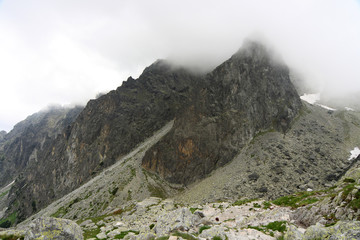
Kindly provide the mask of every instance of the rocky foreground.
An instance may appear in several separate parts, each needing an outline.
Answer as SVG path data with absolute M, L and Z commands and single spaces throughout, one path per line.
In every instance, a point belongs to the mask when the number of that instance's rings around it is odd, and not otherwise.
M 125 208 L 119 208 L 108 214 L 93 218 L 82 219 L 75 222 L 70 220 L 57 218 L 39 218 L 24 226 L 20 226 L 16 229 L 0 230 L 0 239 L 137 239 L 172 239 L 212 239 L 216 240 L 235 239 L 261 239 L 265 240 L 278 239 L 360 239 L 360 187 L 360 166 L 354 166 L 348 173 L 339 180 L 336 185 L 325 190 L 317 191 L 310 190 L 279 198 L 270 202 L 262 200 L 243 199 L 233 202 L 219 202 L 191 205 L 178 204 L 175 199 L 163 199 L 155 197 L 151 197 Z

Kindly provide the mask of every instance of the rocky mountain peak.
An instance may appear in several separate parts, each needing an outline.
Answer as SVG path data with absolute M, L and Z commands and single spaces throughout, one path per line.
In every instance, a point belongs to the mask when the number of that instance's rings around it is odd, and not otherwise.
M 143 160 L 143 168 L 156 172 L 171 182 L 188 184 L 197 179 L 202 178 L 218 167 L 230 161 L 242 147 L 246 144 L 259 132 L 273 129 L 284 132 L 289 128 L 290 124 L 302 106 L 300 99 L 295 89 L 290 81 L 288 68 L 284 65 L 271 61 L 271 57 L 261 44 L 251 42 L 247 44 L 232 57 L 206 76 L 205 84 L 196 89 L 189 105 L 181 113 L 177 114 L 174 129 L 161 141 L 148 151 Z
M 13 225 L 31 216 L 48 206 L 52 215 L 74 219 L 109 214 L 120 206 L 128 206 L 149 196 L 185 198 L 194 201 L 217 200 L 223 198 L 229 199 L 241 196 L 272 198 L 301 189 L 314 188 L 337 179 L 347 168 L 350 162 L 345 157 L 349 148 L 360 142 L 354 135 L 360 136 L 360 128 L 356 121 L 356 113 L 328 112 L 302 102 L 290 80 L 288 67 L 273 57 L 272 53 L 260 43 L 247 43 L 228 60 L 206 75 L 196 74 L 182 67 L 176 67 L 167 61 L 159 60 L 144 70 L 137 80 L 130 77 L 117 89 L 89 101 L 85 108 L 57 122 L 53 117 L 38 118 L 20 125 L 5 137 L 14 136 L 12 140 L 0 145 L 0 178 L 6 175 L 7 182 L 14 175 L 4 163 L 19 164 L 21 172 L 9 190 L 0 193 L 7 202 L 0 201 L 0 208 L 4 210 L 3 220 Z M 52 126 L 49 132 L 41 127 Z M 58 206 L 58 210 L 53 209 L 54 204 Z M 191 186 L 183 192 L 185 186 Z

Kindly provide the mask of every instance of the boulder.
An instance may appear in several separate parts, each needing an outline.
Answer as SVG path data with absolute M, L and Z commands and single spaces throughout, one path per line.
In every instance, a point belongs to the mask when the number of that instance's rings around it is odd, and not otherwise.
M 25 240 L 39 239 L 46 240 L 54 239 L 63 240 L 83 240 L 82 230 L 79 225 L 72 221 L 71 220 L 55 218 L 40 218 L 35 220 L 29 224 L 29 228 L 25 235 Z
M 198 214 L 192 214 L 190 210 L 187 208 L 182 208 L 175 210 L 160 216 L 157 218 L 157 222 L 154 228 L 154 230 L 157 236 L 164 236 L 169 234 L 170 232 L 178 230 L 182 231 L 186 231 L 200 223 L 201 219 Z
M 306 240 L 315 239 L 329 239 L 333 240 L 348 239 L 360 239 L 360 221 L 339 221 L 333 226 L 329 227 L 325 227 L 319 223 L 318 224 L 310 226 L 303 235 L 300 230 L 293 226 L 290 226 L 284 236 L 284 240 L 298 240 L 302 239 Z
M 228 229 L 222 226 L 216 226 L 218 225 L 214 226 L 209 229 L 204 230 L 199 236 L 199 237 L 207 239 L 211 239 L 215 237 L 216 236 L 220 237 L 222 239 L 227 239 L 226 230 Z

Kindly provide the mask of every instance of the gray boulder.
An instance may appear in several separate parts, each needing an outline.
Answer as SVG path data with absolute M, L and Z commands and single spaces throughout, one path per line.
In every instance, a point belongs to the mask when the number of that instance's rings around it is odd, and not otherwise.
M 284 237 L 285 240 L 299 240 L 324 239 L 335 240 L 360 239 L 360 221 L 338 221 L 334 226 L 328 227 L 323 227 L 320 223 L 311 226 L 306 230 L 304 234 L 295 227 L 294 226 L 290 226 Z
M 182 208 L 170 212 L 166 214 L 159 216 L 157 220 L 157 223 L 154 228 L 155 232 L 157 236 L 163 236 L 167 235 L 171 232 L 177 230 L 183 231 L 187 231 L 200 223 L 201 218 L 196 214 L 192 214 L 188 208 Z
M 55 218 L 39 218 L 30 223 L 29 228 L 25 236 L 25 240 L 39 239 L 46 240 L 54 239 L 63 240 L 83 240 L 83 236 L 82 231 L 79 225 L 72 221 L 71 220 Z

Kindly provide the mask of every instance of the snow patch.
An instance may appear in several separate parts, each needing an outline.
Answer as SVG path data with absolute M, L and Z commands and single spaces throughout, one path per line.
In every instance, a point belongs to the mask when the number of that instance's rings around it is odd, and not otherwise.
M 329 107 L 328 106 L 317 103 L 320 99 L 320 93 L 311 94 L 307 94 L 305 93 L 304 95 L 300 96 L 301 99 L 313 105 L 319 106 L 323 108 L 328 110 L 335 111 L 336 109 Z
M 360 149 L 357 147 L 354 148 L 354 149 L 350 151 L 350 155 L 351 154 L 349 158 L 348 159 L 348 160 L 352 160 L 358 157 L 359 154 L 360 156 Z
M 305 93 L 304 95 L 300 96 L 301 99 L 311 104 L 315 104 L 319 99 L 320 101 L 320 93 L 312 94 L 307 94 Z
M 329 107 L 325 105 L 319 104 L 314 104 L 317 105 L 325 109 L 335 111 L 336 109 Z
M 345 110 L 349 111 L 353 111 L 355 110 L 349 107 L 345 107 Z

